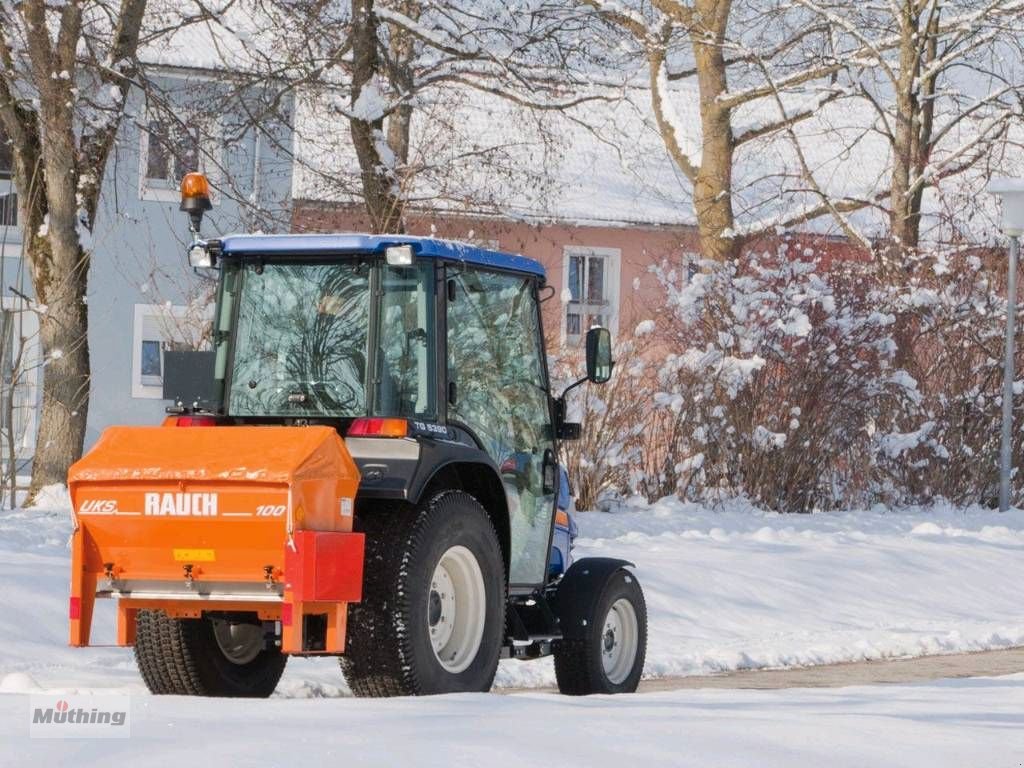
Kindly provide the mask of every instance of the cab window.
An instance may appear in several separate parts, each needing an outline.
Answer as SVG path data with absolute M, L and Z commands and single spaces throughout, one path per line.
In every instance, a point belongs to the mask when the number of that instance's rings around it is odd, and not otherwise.
M 554 512 L 554 489 L 544 486 L 545 466 L 554 464 L 547 382 L 542 352 L 539 311 L 532 278 L 466 269 L 449 276 L 454 288 L 449 292 L 447 341 L 449 381 L 456 383 L 456 403 L 449 405 L 449 420 L 465 424 L 474 434 L 499 468 L 510 510 L 512 542 L 510 584 L 531 585 L 543 582 L 552 516 Z
M 435 416 L 435 344 L 433 267 L 429 262 L 410 267 L 382 266 L 378 334 L 379 341 L 373 414 L 383 416 L 431 418 Z

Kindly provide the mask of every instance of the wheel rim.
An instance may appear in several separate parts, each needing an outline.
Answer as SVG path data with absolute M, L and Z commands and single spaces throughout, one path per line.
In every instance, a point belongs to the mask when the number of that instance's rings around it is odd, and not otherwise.
M 212 619 L 214 634 L 217 644 L 226 659 L 237 665 L 244 665 L 254 660 L 264 648 L 264 633 L 261 625 L 246 623 L 234 623 L 221 619 Z
M 453 546 L 443 554 L 434 570 L 427 599 L 427 627 L 435 656 L 444 669 L 452 674 L 462 672 L 473 662 L 480 648 L 484 630 L 486 610 L 486 596 L 482 571 L 474 554 L 465 546 Z
M 620 684 L 626 680 L 633 668 L 638 646 L 638 624 L 635 610 L 630 602 L 625 598 L 621 598 L 613 603 L 605 619 L 601 637 L 601 659 L 604 672 L 611 684 Z

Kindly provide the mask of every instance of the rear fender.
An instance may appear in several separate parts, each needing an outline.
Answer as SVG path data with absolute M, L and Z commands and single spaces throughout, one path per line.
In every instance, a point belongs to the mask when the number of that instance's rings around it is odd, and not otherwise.
M 428 477 L 425 472 L 422 482 L 418 484 L 414 498 L 417 503 L 445 490 L 456 488 L 463 490 L 477 499 L 490 518 L 497 534 L 502 550 L 506 575 L 508 573 L 510 561 L 510 519 L 507 498 L 497 470 L 486 454 L 470 455 L 471 460 L 450 460 L 435 466 Z
M 415 505 L 441 491 L 456 488 L 472 494 L 485 509 L 493 522 L 501 544 L 507 574 L 510 552 L 510 529 L 508 503 L 497 467 L 489 455 L 482 449 L 462 443 L 429 439 L 399 441 L 391 438 L 347 438 L 346 443 L 364 476 L 357 495 L 364 509 L 373 508 L 372 502 L 378 500 L 398 500 Z

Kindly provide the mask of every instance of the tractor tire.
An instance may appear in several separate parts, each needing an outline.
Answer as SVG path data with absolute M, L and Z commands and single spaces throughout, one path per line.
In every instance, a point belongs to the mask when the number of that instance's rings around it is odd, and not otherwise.
M 147 687 L 154 694 L 265 698 L 273 692 L 285 668 L 287 657 L 276 648 L 263 648 L 262 625 L 228 621 L 212 618 L 190 619 L 172 619 L 160 610 L 139 610 L 137 618 L 135 656 L 138 668 Z
M 559 640 L 553 649 L 556 678 L 560 692 L 569 695 L 632 693 L 636 691 L 644 667 L 647 635 L 647 612 L 643 593 L 635 576 L 623 568 L 612 573 L 602 585 L 591 619 L 587 623 L 582 637 Z
M 494 527 L 484 508 L 470 494 L 453 490 L 441 492 L 415 508 L 374 509 L 356 519 L 357 525 L 366 535 L 363 601 L 349 606 L 345 655 L 339 660 L 346 680 L 355 696 L 376 697 L 488 691 L 493 683 L 504 635 L 506 591 L 503 555 Z

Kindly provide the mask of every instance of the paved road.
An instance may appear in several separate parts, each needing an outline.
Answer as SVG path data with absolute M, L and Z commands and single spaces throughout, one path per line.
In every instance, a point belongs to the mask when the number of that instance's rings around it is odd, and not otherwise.
M 639 692 L 652 692 L 699 688 L 759 689 L 768 690 L 791 688 L 821 688 L 879 684 L 912 683 L 939 679 L 1006 675 L 1024 672 L 1024 647 L 1003 650 L 891 660 L 849 663 L 790 669 L 741 671 L 716 675 L 663 678 L 641 681 Z

